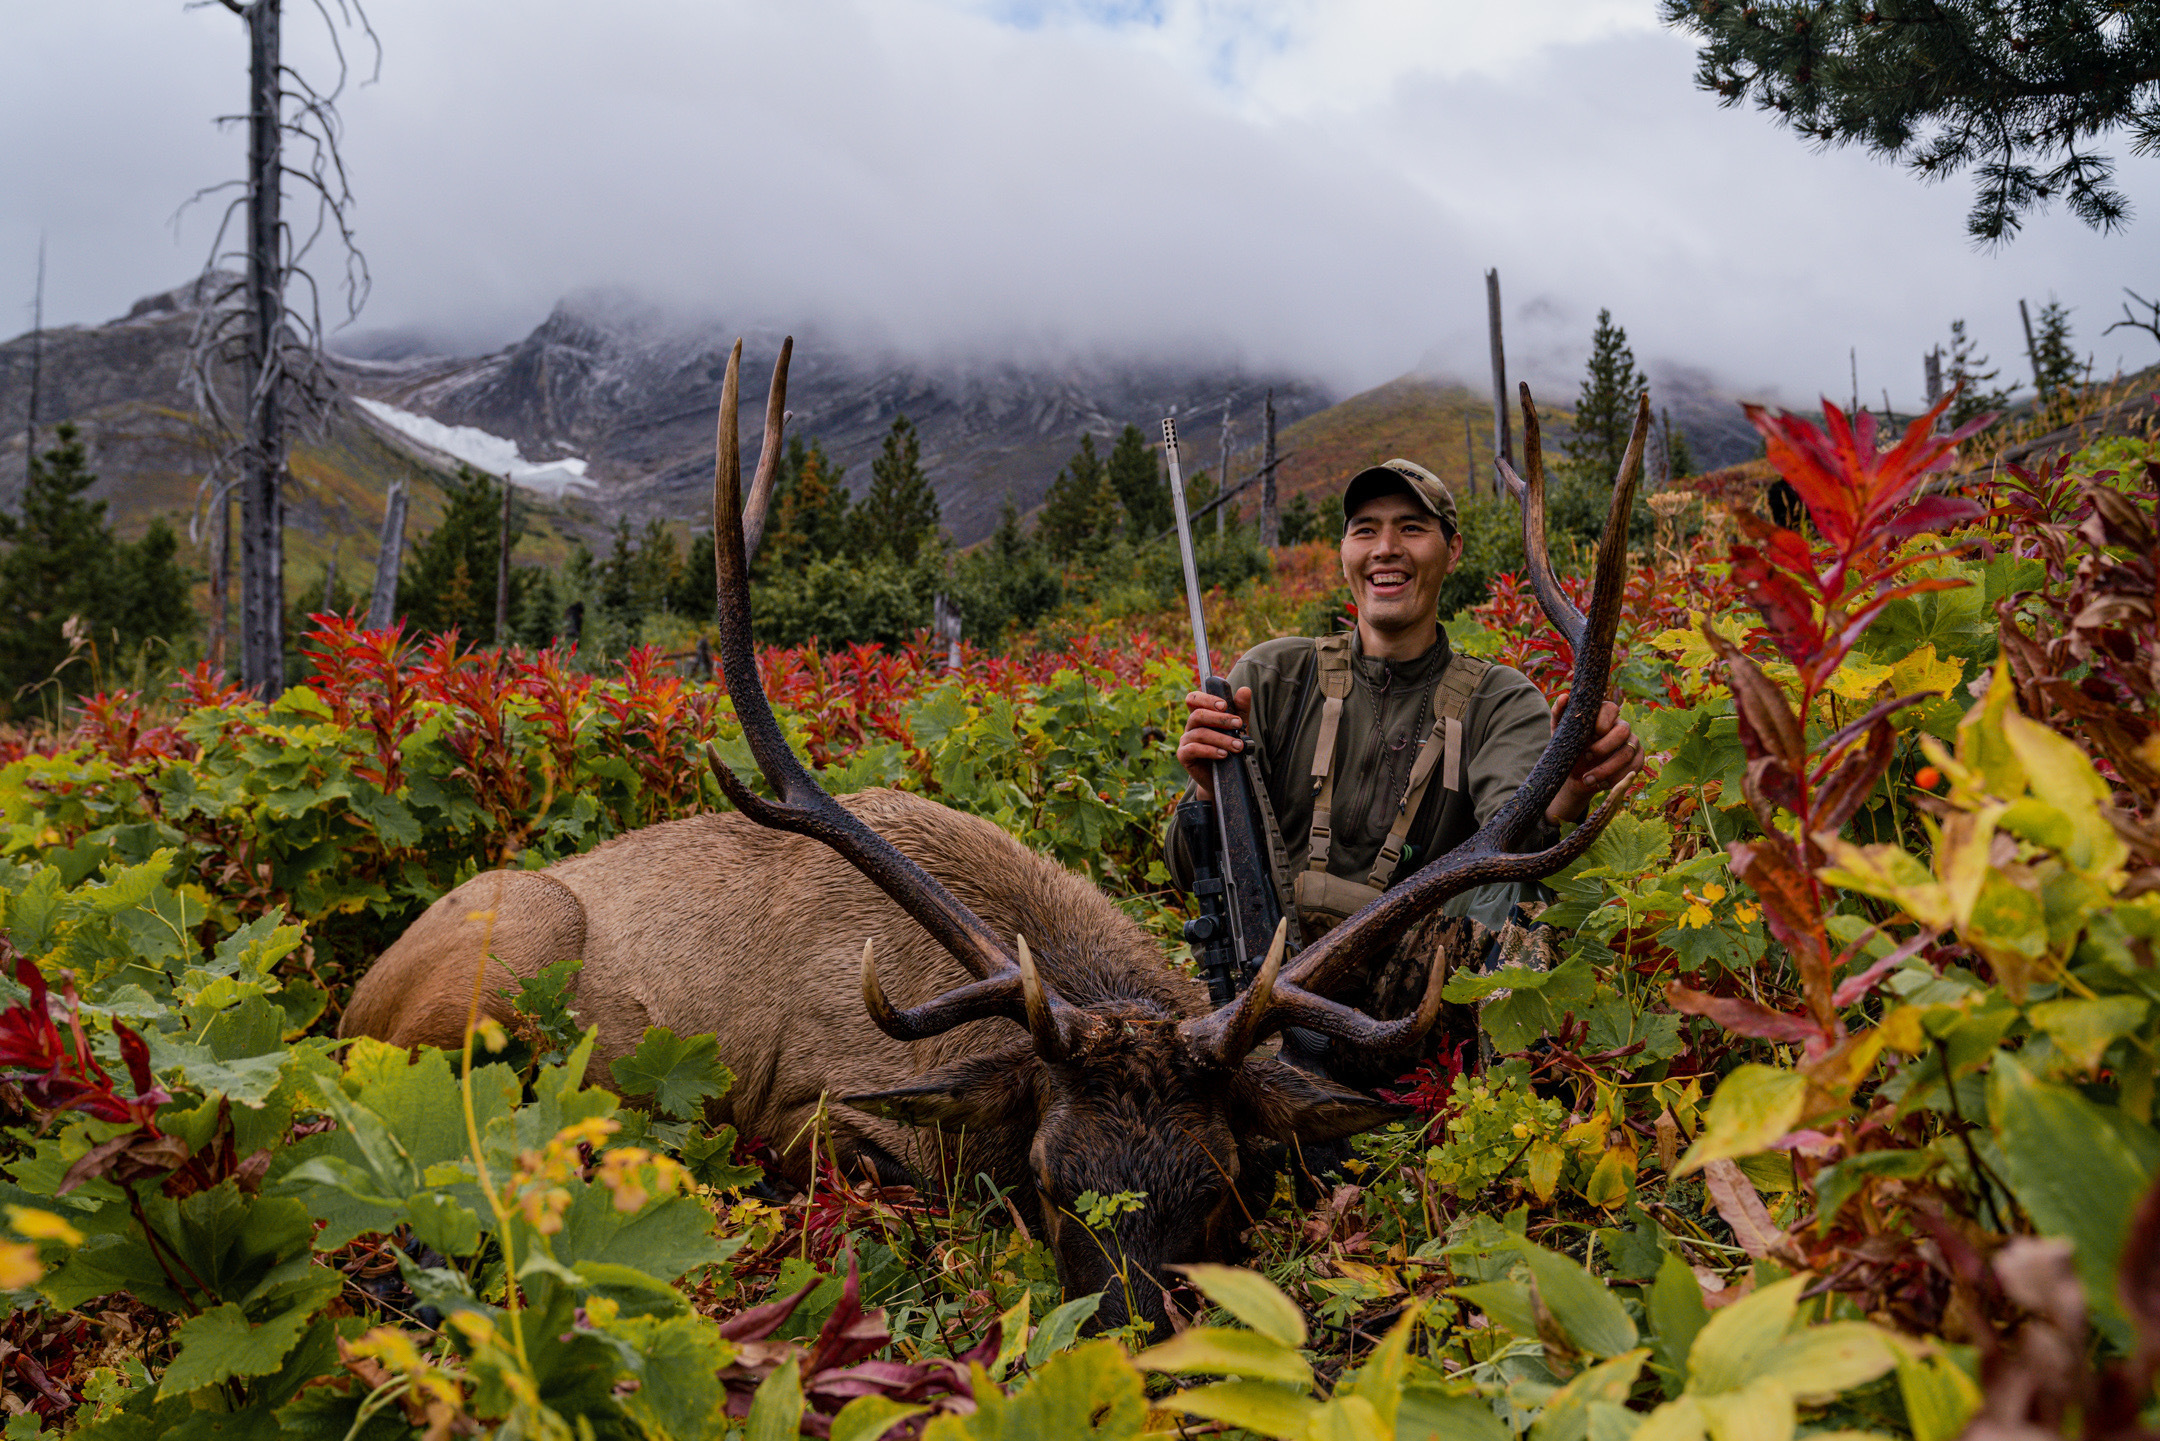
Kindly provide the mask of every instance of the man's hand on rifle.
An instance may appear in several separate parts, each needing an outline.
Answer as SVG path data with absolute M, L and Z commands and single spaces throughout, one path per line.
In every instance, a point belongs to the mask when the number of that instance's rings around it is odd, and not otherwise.
M 1549 822 L 1578 821 L 1584 816 L 1593 797 L 1619 783 L 1642 763 L 1643 753 L 1614 702 L 1605 701 L 1598 716 L 1598 734 L 1546 809 Z M 1568 703 L 1564 697 L 1553 709 L 1553 721 L 1556 727 Z
M 1188 709 L 1188 722 L 1177 749 L 1177 758 L 1189 774 L 1200 797 L 1212 800 L 1212 764 L 1237 754 L 1245 747 L 1241 735 L 1252 707 L 1252 688 L 1240 687 L 1235 696 L 1236 712 L 1229 709 L 1229 702 L 1203 691 L 1189 691 L 1185 698 Z

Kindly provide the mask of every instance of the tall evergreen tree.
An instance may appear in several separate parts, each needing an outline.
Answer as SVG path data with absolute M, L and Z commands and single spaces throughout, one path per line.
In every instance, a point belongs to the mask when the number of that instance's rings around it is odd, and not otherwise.
M 0 714 L 23 708 L 17 693 L 46 679 L 67 659 L 71 646 L 63 631 L 71 618 L 79 618 L 80 631 L 109 665 L 153 636 L 175 641 L 193 631 L 196 621 L 188 596 L 189 578 L 176 562 L 178 539 L 163 518 L 153 520 L 142 541 L 120 542 L 111 531 L 105 502 L 84 498 L 96 479 L 75 426 L 63 423 L 55 429 L 56 446 L 32 458 L 19 516 L 0 512 Z M 87 689 L 93 678 L 87 665 L 62 673 L 63 688 Z
M 1592 351 L 1579 394 L 1572 433 L 1563 448 L 1572 467 L 1582 478 L 1608 488 L 1617 476 L 1632 431 L 1639 395 L 1647 386 L 1647 378 L 1638 369 L 1624 329 L 1612 323 L 1609 309 L 1601 309 L 1593 335 Z
M 2051 298 L 2038 314 L 2034 337 L 2035 388 L 2044 401 L 2054 405 L 2081 386 L 2087 367 L 2079 358 L 2072 343 L 2068 308 Z
M 672 530 L 658 517 L 648 521 L 631 564 L 631 603 L 633 612 L 640 617 L 668 610 L 682 566 L 679 547 Z
M 1950 350 L 1943 378 L 1945 387 L 1963 385 L 1947 414 L 1947 420 L 1953 429 L 1985 413 L 2000 411 L 2006 407 L 2017 385 L 1997 389 L 1990 385 L 2002 374 L 1999 368 L 1989 368 L 1989 357 L 1978 352 L 1977 344 L 1967 331 L 1965 321 L 1961 318 L 1952 321 L 1950 328 Z
M 815 437 L 806 443 L 799 435 L 790 440 L 775 481 L 766 535 L 752 566 L 760 579 L 774 568 L 800 564 L 811 558 L 829 558 L 847 548 L 851 542 L 850 492 L 840 483 L 845 469 L 832 463 Z
M 878 457 L 872 461 L 872 485 L 853 516 L 857 553 L 865 555 L 888 552 L 904 565 L 913 565 L 921 552 L 936 545 L 941 519 L 935 492 L 921 466 L 919 435 L 905 416 L 896 416 Z
M 455 627 L 469 643 L 486 643 L 494 636 L 495 588 L 499 560 L 504 482 L 462 464 L 447 486 L 447 502 L 441 523 L 417 542 L 399 577 L 397 610 L 416 630 L 439 633 Z M 510 538 L 513 549 L 525 530 L 528 517 L 525 507 L 512 496 Z M 513 615 L 529 574 L 529 568 L 512 567 L 511 578 Z
M 1077 450 L 1049 487 L 1036 535 L 1052 557 L 1060 560 L 1098 552 L 1115 535 L 1119 522 L 1119 501 L 1103 459 L 1097 454 L 1092 436 L 1083 435 Z
M 1112 487 L 1125 513 L 1128 534 L 1137 541 L 1152 540 L 1171 526 L 1173 519 L 1172 501 L 1167 480 L 1156 454 L 1149 449 L 1145 433 L 1129 423 L 1119 435 L 1108 460 L 1108 473 Z
M 2092 147 L 2098 136 L 2127 129 L 2134 150 L 2160 145 L 2160 73 L 2152 61 L 2160 42 L 2160 0 L 1889 0 L 1831 5 L 1824 0 L 1661 0 L 1665 22 L 1700 37 L 1695 81 L 1731 107 L 1748 99 L 1815 145 L 1861 144 L 1881 158 L 1900 160 L 1923 179 L 1940 179 L 1972 167 L 1979 179 L 1968 231 L 1984 241 L 2013 237 L 2028 212 L 2059 196 L 2085 224 L 2107 232 L 2127 222 L 2129 204 L 2114 184 L 2113 160 Z
M 636 552 L 628 517 L 620 517 L 611 534 L 611 545 L 607 557 L 599 562 L 597 569 L 599 605 L 608 618 L 626 626 L 632 624 L 639 618 L 636 609 Z

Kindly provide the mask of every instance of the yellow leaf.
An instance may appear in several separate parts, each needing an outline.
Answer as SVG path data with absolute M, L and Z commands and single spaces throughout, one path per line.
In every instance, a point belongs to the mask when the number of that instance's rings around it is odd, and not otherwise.
M 1817 872 L 1823 881 L 1897 904 L 1923 926 L 1938 931 L 1949 928 L 1954 917 L 1949 891 L 1917 860 L 1895 844 L 1855 845 L 1825 831 L 1814 835 L 1833 863 Z
M 1320 1404 L 1301 1392 L 1267 1382 L 1233 1381 L 1213 1384 L 1173 1394 L 1164 1400 L 1178 1409 L 1207 1420 L 1221 1422 L 1265 1437 L 1302 1439 Z
M 1705 1420 L 1700 1403 L 1694 1396 L 1683 1396 L 1658 1407 L 1642 1422 L 1631 1441 L 1701 1441 L 1705 1434 Z
M 1884 1332 L 1865 1322 L 1842 1322 L 1807 1327 L 1789 1335 L 1759 1364 L 1757 1376 L 1773 1379 L 1807 1404 L 1824 1404 L 1847 1391 L 1883 1376 L 1896 1365 L 1897 1357 Z
M 2024 768 L 2033 794 L 2070 817 L 2076 842 L 2065 851 L 2065 858 L 2084 871 L 2110 875 L 2121 870 L 2128 858 L 2128 848 L 2100 809 L 2110 800 L 2110 790 L 2083 752 L 2067 738 L 2012 711 L 2003 717 L 2003 736 Z
M 1891 666 L 1848 657 L 1827 680 L 1827 690 L 1847 701 L 1858 702 L 1870 699 L 1892 676 L 1894 670 Z
M 1743 1299 L 1712 1313 L 1696 1336 L 1689 1350 L 1687 1391 L 1701 1395 L 1737 1391 L 1755 1378 L 1764 1359 L 1777 1348 L 1797 1308 L 1799 1292 L 1812 1277 L 1806 1272 L 1759 1289 Z
M 1702 1130 L 1674 1173 L 1674 1179 L 1686 1176 L 1714 1160 L 1731 1158 L 1767 1150 L 1799 1122 L 1808 1084 L 1798 1073 L 1752 1063 L 1741 1066 L 1725 1077 L 1711 1097 Z
M 1737 1392 L 1700 1398 L 1710 1441 L 1791 1441 L 1797 1419 L 1793 1397 L 1781 1384 L 1771 1378 L 1758 1378 Z
M 1526 1170 L 1533 1194 L 1540 1203 L 1549 1202 L 1556 1190 L 1565 1154 L 1561 1147 L 1549 1139 L 1540 1139 L 1530 1144 L 1525 1157 Z
M 1636 1169 L 1637 1156 L 1632 1148 L 1615 1147 L 1606 1151 L 1597 1164 L 1585 1189 L 1586 1199 L 1603 1209 L 1614 1209 L 1626 1201 Z
M 1298 1386 L 1309 1385 L 1312 1370 L 1297 1351 L 1259 1333 L 1228 1328 L 1194 1327 L 1133 1357 L 1133 1364 L 1141 1369 L 1181 1374 L 1204 1373 L 1287 1383 Z
M 19 1236 L 32 1241 L 59 1241 L 71 1246 L 81 1246 L 85 1237 L 63 1218 L 50 1212 L 9 1204 L 6 1208 L 10 1226 Z
M 44 1272 L 35 1247 L 24 1243 L 0 1242 L 0 1290 L 15 1290 L 34 1286 L 42 1279 Z
M 1964 680 L 1964 662 L 1951 656 L 1939 658 L 1931 641 L 1891 663 L 1891 689 L 1899 697 L 1932 690 L 1948 698 Z M 1898 713 L 1894 720 L 1901 728 L 1916 725 L 1926 706 L 1914 706 Z
M 1885 1017 L 1878 1028 L 1882 1035 L 1882 1043 L 1885 1048 L 1906 1055 L 1917 1055 L 1931 1049 L 1931 1043 L 1922 1026 L 1925 1008 L 1917 1006 L 1900 1006 Z
M 2029 1007 L 2027 1013 L 2034 1026 L 2046 1034 L 2081 1072 L 2096 1071 L 2110 1043 L 2142 1026 L 2150 1004 L 2140 996 L 2118 995 L 2091 999 L 2069 998 L 2038 1002 Z
M 1962 1434 L 1983 1400 L 1975 1381 L 1940 1351 L 1918 1349 L 1912 1341 L 1901 1342 L 1897 1368 L 1899 1387 L 1915 1441 L 1953 1441 Z
M 1177 1267 L 1208 1299 L 1257 1332 L 1293 1349 L 1303 1346 L 1308 1338 L 1303 1312 L 1271 1282 L 1256 1271 L 1215 1264 L 1201 1263 Z
M 2006 800 L 2022 794 L 2026 788 L 2026 777 L 2022 763 L 2004 735 L 2003 717 L 2014 712 L 2014 685 L 2006 658 L 1999 660 L 1984 696 L 1958 724 L 1957 759 L 1976 773 L 1974 778 L 1992 795 Z

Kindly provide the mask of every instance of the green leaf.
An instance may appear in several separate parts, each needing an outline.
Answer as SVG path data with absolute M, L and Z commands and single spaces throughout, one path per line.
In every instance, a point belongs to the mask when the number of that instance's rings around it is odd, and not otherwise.
M 717 1059 L 717 1036 L 710 1034 L 678 1038 L 669 1027 L 649 1027 L 635 1050 L 611 1063 L 611 1072 L 626 1098 L 652 1095 L 657 1111 L 682 1119 L 700 1115 L 700 1101 L 724 1095 L 732 1084 L 732 1074 Z
M 937 1416 L 924 1431 L 924 1441 L 1114 1441 L 1140 1436 L 1148 1411 L 1141 1377 L 1114 1341 L 1096 1340 L 1054 1358 L 1009 1398 L 990 1382 L 980 1366 L 971 1367 L 977 1410 L 972 1416 Z
M 631 1348 L 638 1389 L 618 1398 L 625 1411 L 656 1441 L 685 1441 L 710 1434 L 711 1421 L 723 1408 L 727 1397 L 715 1373 L 734 1356 L 734 1347 L 723 1338 L 715 1324 L 695 1315 L 664 1318 L 620 1316 L 604 1325 L 608 1335 Z
M 2111 1042 L 2140 1028 L 2151 1006 L 2142 996 L 2118 995 L 2094 998 L 2067 998 L 2034 1003 L 2027 1008 L 2027 1015 L 2035 1027 L 2045 1033 L 2082 1073 L 2096 1070 Z
M 1601 1357 L 1615 1357 L 1636 1347 L 1638 1330 L 1622 1303 L 1597 1279 L 1570 1258 L 1527 1242 L 1520 1247 L 1532 1273 L 1538 1299 L 1580 1349 Z
M 1988 1113 L 2011 1189 L 2040 1232 L 2070 1240 L 2089 1303 L 2097 1313 L 2124 1320 L 2116 1282 L 2117 1266 L 2136 1207 L 2152 1176 L 2160 1142 L 2150 1130 L 2111 1108 L 2102 1108 L 2073 1088 L 2036 1080 L 2014 1057 L 2006 1053 L 1996 1056 L 1988 1077 Z
M 1632 1349 L 1581 1372 L 1550 1399 L 1529 1432 L 1531 1441 L 1586 1441 L 1594 1406 L 1623 1406 L 1649 1352 L 1648 1348 Z
M 1901 1347 L 1896 1368 L 1900 1392 L 1915 1441 L 1956 1441 L 1984 1400 L 1972 1377 L 1940 1351 L 1921 1352 L 1909 1346 Z
M 1818 1230 L 1827 1236 L 1839 1212 L 1870 1178 L 1914 1179 L 1924 1175 L 1938 1163 L 1938 1157 L 1927 1151 L 1886 1150 L 1865 1152 L 1847 1157 L 1820 1171 L 1814 1181 L 1817 1205 Z
M 1455 1288 L 1448 1293 L 1468 1301 L 1482 1310 L 1491 1322 L 1523 1338 L 1534 1338 L 1538 1335 L 1528 1287 L 1517 1281 L 1500 1280 Z
M 1631 880 L 1654 872 L 1671 854 L 1672 828 L 1662 819 L 1640 817 L 1624 811 L 1615 815 L 1584 856 L 1582 874 L 1602 874 Z
M 833 1419 L 829 1441 L 879 1441 L 894 1425 L 929 1410 L 927 1406 L 900 1402 L 884 1396 L 864 1394 L 848 1402 Z
M 800 1382 L 800 1360 L 790 1359 L 766 1378 L 755 1394 L 745 1427 L 746 1441 L 796 1441 L 804 1408 L 804 1398 Z
M 1061 1304 L 1046 1315 L 1030 1340 L 1026 1352 L 1026 1362 L 1030 1369 L 1040 1368 L 1049 1358 L 1071 1347 L 1077 1338 L 1080 1327 L 1095 1314 L 1101 1303 L 1102 1293 L 1089 1294 Z
M 1491 972 L 1461 971 L 1450 977 L 1443 986 L 1443 999 L 1459 1004 L 1466 1004 L 1481 1000 L 1499 990 L 1542 990 L 1553 978 L 1554 972 L 1513 964 Z
M 1207 1420 L 1220 1422 L 1268 1437 L 1289 1438 L 1293 1441 L 1306 1436 L 1320 1404 L 1301 1391 L 1263 1381 L 1229 1381 L 1181 1391 L 1165 1399 L 1180 1410 Z
M 754 1164 L 737 1165 L 731 1162 L 738 1140 L 735 1128 L 729 1124 L 709 1133 L 694 1132 L 686 1138 L 681 1148 L 682 1159 L 693 1180 L 710 1188 L 741 1190 L 757 1184 L 763 1177 L 762 1168 Z
M 251 1326 L 239 1306 L 228 1303 L 203 1313 L 182 1324 L 173 1335 L 178 1351 L 161 1380 L 159 1397 L 176 1396 L 230 1379 L 267 1375 L 276 1371 L 307 1329 L 309 1314 L 299 1306 L 290 1309 L 257 1326 Z
M 415 1237 L 447 1258 L 470 1256 L 480 1248 L 481 1225 L 478 1213 L 439 1190 L 414 1194 L 405 1203 Z
M 1306 1386 L 1311 1382 L 1311 1367 L 1294 1349 L 1256 1332 L 1217 1327 L 1194 1327 L 1133 1357 L 1133 1364 L 1141 1369 L 1180 1374 L 1214 1374 Z
M 1767 1150 L 1799 1122 L 1805 1101 L 1806 1080 L 1797 1072 L 1752 1063 L 1739 1066 L 1719 1083 L 1710 1100 L 1701 1132 L 1674 1170 L 1675 1179 L 1686 1176 L 1717 1159 L 1730 1159 Z
M 1699 1395 L 1736 1391 L 1753 1379 L 1763 1361 L 1776 1349 L 1796 1311 L 1799 1293 L 1809 1278 L 1801 1274 L 1765 1287 L 1711 1314 L 1693 1341 L 1688 1358 L 1688 1393 Z
M 1881 1330 L 1865 1322 L 1844 1322 L 1809 1326 L 1789 1335 L 1760 1362 L 1754 1375 L 1775 1380 L 1799 1400 L 1812 1404 L 1825 1404 L 1846 1391 L 1878 1378 L 1894 1368 L 1898 1357 Z
M 1653 1346 L 1658 1366 L 1682 1382 L 1688 1378 L 1688 1354 L 1710 1314 L 1702 1298 L 1700 1286 L 1690 1266 L 1675 1252 L 1667 1251 L 1646 1299 Z
M 1187 1276 L 1211 1301 L 1259 1333 L 1293 1349 L 1304 1347 L 1307 1337 L 1305 1317 L 1293 1301 L 1257 1271 L 1214 1264 L 1203 1263 L 1172 1267 Z
M 1413 1383 L 1404 1388 L 1397 1412 L 1395 1435 L 1402 1441 L 1512 1441 L 1513 1433 L 1499 1420 L 1486 1400 L 1476 1395 L 1453 1395 Z

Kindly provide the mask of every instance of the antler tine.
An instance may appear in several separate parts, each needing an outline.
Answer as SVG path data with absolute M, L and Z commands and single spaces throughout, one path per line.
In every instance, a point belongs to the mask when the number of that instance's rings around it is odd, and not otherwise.
M 1217 1064 L 1234 1067 L 1265 1035 L 1263 1027 L 1271 1010 L 1276 983 L 1287 948 L 1288 917 L 1280 921 L 1263 965 L 1248 990 L 1208 1015 L 1181 1023 L 1181 1030 L 1192 1040 L 1195 1049 Z
M 714 536 L 721 666 L 747 745 L 780 800 L 771 801 L 749 790 L 708 745 L 708 761 L 728 800 L 760 825 L 809 836 L 827 845 L 864 874 L 982 982 L 1018 968 L 988 926 L 935 879 L 824 792 L 789 748 L 764 691 L 754 652 L 740 494 L 740 453 L 736 422 L 742 345 L 738 340 L 730 355 L 725 375 L 717 435 L 714 493 Z
M 880 1030 L 897 1040 L 912 1042 L 933 1037 L 967 1023 L 988 1019 L 1002 1019 L 1026 1025 L 1028 1018 L 1018 974 L 1003 973 L 950 990 L 917 1007 L 901 1010 L 894 1008 L 883 993 L 875 967 L 872 942 L 866 938 L 861 969 L 861 991 L 866 1010 Z
M 768 397 L 759 461 L 745 505 L 742 526 L 746 559 L 754 558 L 764 533 L 782 454 L 783 433 L 789 414 L 785 408 L 787 376 L 792 352 L 792 339 L 784 337 L 776 362 Z
M 1591 606 L 1576 653 L 1570 693 L 1573 697 L 1539 760 L 1516 792 L 1468 841 L 1431 861 L 1403 884 L 1383 894 L 1304 951 L 1277 989 L 1291 997 L 1303 992 L 1317 999 L 1359 964 L 1375 955 L 1392 938 L 1457 895 L 1487 883 L 1539 879 L 1563 867 L 1587 849 L 1622 803 L 1632 783 L 1618 786 L 1587 821 L 1556 845 L 1538 853 L 1512 853 L 1516 838 L 1543 813 L 1597 733 L 1598 715 L 1611 673 L 1613 646 L 1624 600 L 1626 529 L 1650 422 L 1648 396 L 1640 396 L 1634 431 L 1615 484 L 1607 525 L 1599 546 Z M 1320 1030 L 1351 1023 L 1324 1010 L 1294 1023 Z
M 1512 493 L 1522 505 L 1524 550 L 1534 592 L 1550 623 L 1566 638 L 1571 647 L 1580 648 L 1585 618 L 1564 593 L 1550 564 L 1545 509 L 1546 473 L 1542 454 L 1541 425 L 1527 382 L 1519 384 L 1528 482 L 1516 475 L 1504 456 L 1497 460 Z

